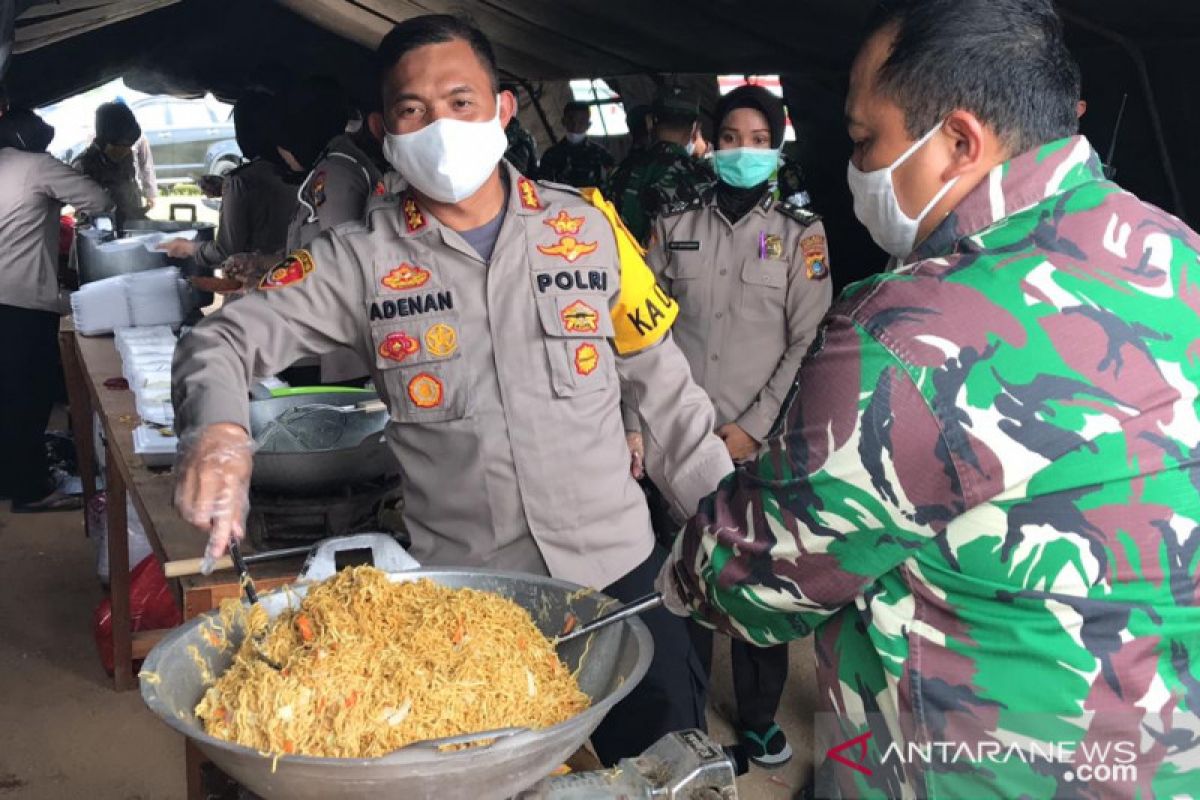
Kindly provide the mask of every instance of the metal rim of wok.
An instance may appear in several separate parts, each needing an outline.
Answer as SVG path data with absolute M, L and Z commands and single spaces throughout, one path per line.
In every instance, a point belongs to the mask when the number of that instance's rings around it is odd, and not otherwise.
M 637 661 L 632 671 L 611 691 L 578 714 L 551 727 L 527 730 L 500 738 L 490 745 L 453 751 L 410 745 L 382 756 L 371 758 L 340 758 L 293 755 L 278 755 L 278 765 L 291 764 L 340 768 L 356 766 L 465 766 L 478 753 L 500 754 L 507 750 L 521 753 L 530 742 L 578 732 L 580 719 L 596 716 L 598 722 L 641 681 L 649 667 L 654 646 L 652 637 L 644 623 L 635 617 L 613 626 L 610 630 L 627 629 L 637 643 Z M 587 592 L 584 596 L 601 601 L 616 602 L 606 595 L 571 582 L 543 576 L 494 570 L 455 568 L 429 568 L 388 574 L 392 581 L 413 581 L 426 578 L 458 588 L 477 588 L 452 582 L 456 578 L 491 579 L 502 582 L 523 582 L 562 590 L 570 594 Z M 143 678 L 139 681 L 142 700 L 151 711 L 174 730 L 202 746 L 242 756 L 270 761 L 275 756 L 264 756 L 262 751 L 206 734 L 193 713 L 189 720 L 182 720 L 175 716 L 160 697 L 160 683 L 152 683 Z M 155 673 L 163 655 L 207 620 L 215 618 L 220 610 L 215 609 L 189 620 L 166 636 L 151 650 L 143 664 L 143 671 Z M 314 585 L 295 584 L 278 588 L 263 594 L 261 599 L 278 596 L 289 590 L 300 599 Z M 594 726 L 590 725 L 578 744 L 583 745 Z M 200 701 L 197 696 L 191 706 Z
M 330 490 L 343 486 L 365 483 L 387 476 L 398 474 L 400 468 L 382 435 L 390 415 L 385 411 L 362 414 L 353 424 L 362 426 L 363 436 L 351 446 L 319 451 L 295 452 L 275 452 L 260 450 L 253 455 L 252 486 L 257 489 L 291 495 Z M 251 434 L 256 435 L 264 424 L 295 407 L 311 404 L 345 405 L 378 398 L 378 392 L 365 389 L 351 392 L 317 392 L 250 401 Z

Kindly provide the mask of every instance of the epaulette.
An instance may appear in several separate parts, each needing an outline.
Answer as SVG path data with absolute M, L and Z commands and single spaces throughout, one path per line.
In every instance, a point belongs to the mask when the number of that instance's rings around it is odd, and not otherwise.
M 543 180 L 535 180 L 534 183 L 540 187 L 564 192 L 581 197 L 582 193 L 580 188 L 566 184 Z
M 663 205 L 659 213 L 659 217 L 671 217 L 680 215 L 687 212 L 703 208 L 706 204 L 705 199 L 701 196 L 695 196 L 689 199 L 676 201 Z
M 806 227 L 810 226 L 822 220 L 820 215 L 810 209 L 799 206 L 789 202 L 784 201 L 776 204 L 776 210 Z

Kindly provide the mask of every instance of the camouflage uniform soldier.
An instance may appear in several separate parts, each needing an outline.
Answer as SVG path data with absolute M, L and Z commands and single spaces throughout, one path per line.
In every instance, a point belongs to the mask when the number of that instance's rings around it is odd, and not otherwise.
M 691 157 L 690 144 L 698 125 L 699 104 L 677 87 L 666 91 L 656 98 L 653 108 L 655 142 L 642 157 L 609 186 L 609 194 L 631 233 L 644 244 L 649 238 L 652 220 L 660 213 L 689 207 L 700 198 L 702 191 L 714 184 L 717 178 L 709 165 Z
M 817 635 L 820 722 L 836 731 L 817 781 L 820 797 L 1181 797 L 1200 786 L 1200 582 L 1197 564 L 1200 524 L 1200 344 L 1200 235 L 1104 179 L 1098 155 L 1075 131 L 1079 78 L 1051 0 L 909 0 L 881 18 L 854 64 L 847 110 L 855 149 L 849 172 L 858 217 L 901 266 L 851 287 L 828 314 L 762 456 L 702 503 L 661 576 L 670 605 L 759 644 Z
M 530 178 L 537 178 L 539 161 L 536 143 L 531 133 L 523 127 L 518 117 L 515 114 L 505 128 L 508 145 L 505 155 L 505 159 L 515 166 L 521 173 Z M 514 83 L 506 83 L 501 86 L 502 91 L 510 91 L 515 97 L 519 97 L 519 87 Z
M 607 173 L 615 164 L 614 158 L 603 146 L 587 138 L 587 132 L 590 126 L 590 107 L 585 103 L 573 101 L 566 105 L 563 112 L 564 138 L 545 152 L 539 168 L 539 177 L 545 180 L 582 188 L 602 186 Z

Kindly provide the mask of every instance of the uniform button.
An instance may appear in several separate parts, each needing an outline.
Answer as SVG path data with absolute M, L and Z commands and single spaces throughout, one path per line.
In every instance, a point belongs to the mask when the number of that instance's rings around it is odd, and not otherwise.
M 716 354 L 712 354 L 710 357 L 713 362 L 714 360 L 714 362 L 719 360 L 719 356 Z
M 719 274 L 723 276 L 727 274 L 728 270 L 726 268 L 722 268 L 719 270 Z
M 723 316 L 723 312 L 719 311 L 715 313 L 715 317 L 720 320 Z

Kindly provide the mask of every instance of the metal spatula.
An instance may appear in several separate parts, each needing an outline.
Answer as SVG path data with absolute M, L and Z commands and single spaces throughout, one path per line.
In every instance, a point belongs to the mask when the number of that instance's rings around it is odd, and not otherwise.
M 239 582 L 243 589 L 247 599 L 251 606 L 258 606 L 259 599 L 251 577 L 241 552 L 237 538 L 231 538 L 229 546 L 229 554 L 239 577 Z M 265 652 L 262 645 L 262 641 L 265 630 L 251 636 L 251 644 L 256 656 L 270 667 L 278 671 L 282 669 L 282 665 L 270 658 Z
M 662 593 L 654 592 L 629 603 L 614 611 L 601 615 L 592 621 L 560 635 L 554 638 L 553 642 L 556 647 L 570 641 L 587 636 L 601 629 L 636 615 L 655 609 L 663 603 Z

